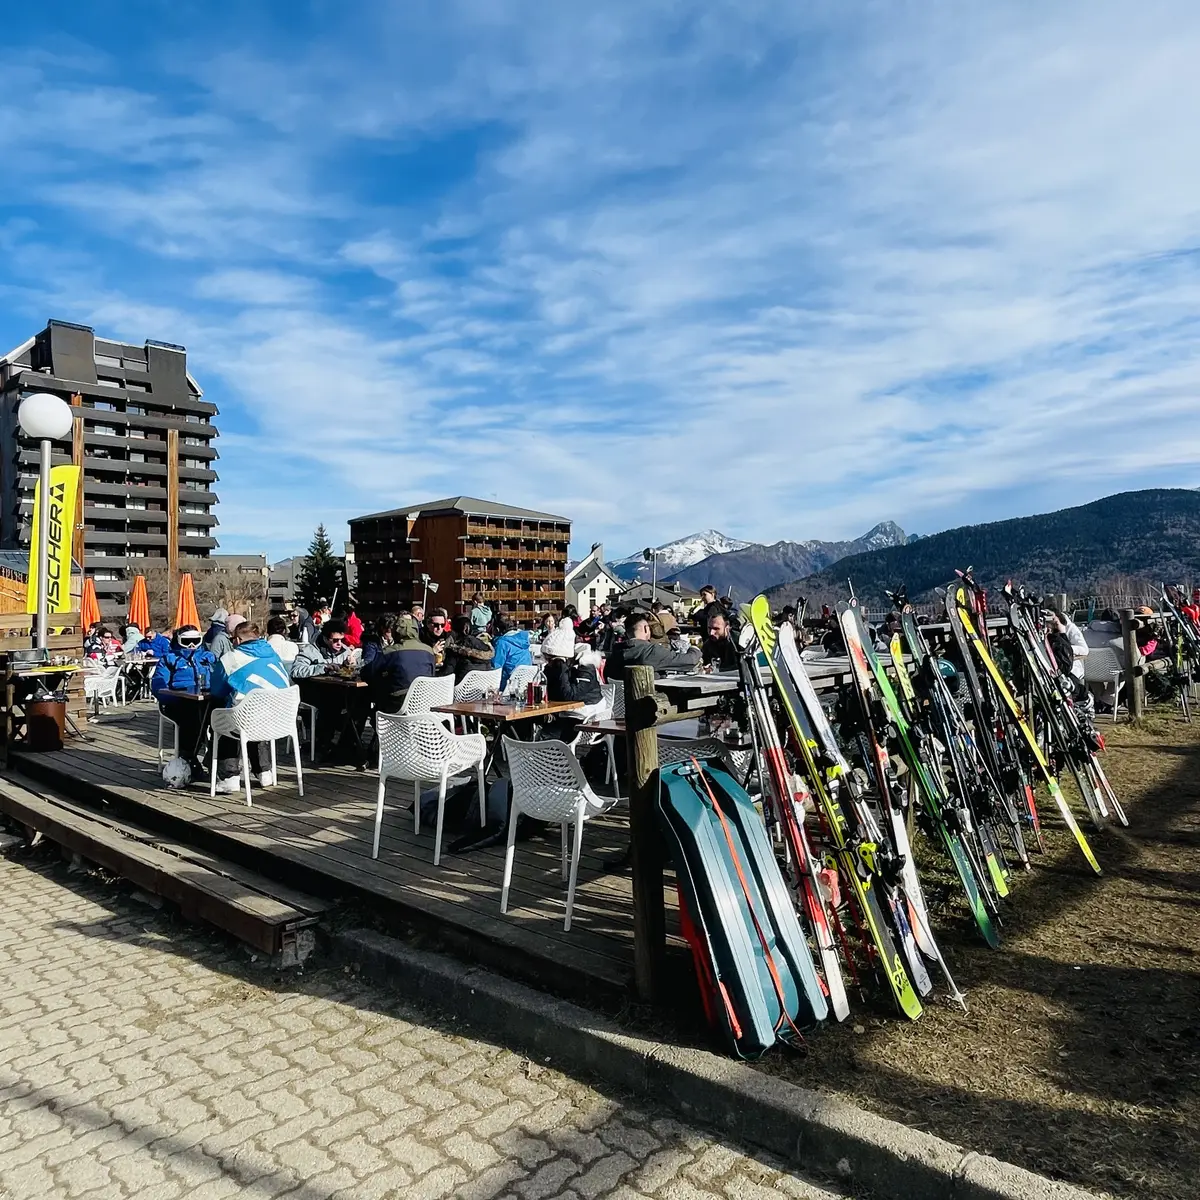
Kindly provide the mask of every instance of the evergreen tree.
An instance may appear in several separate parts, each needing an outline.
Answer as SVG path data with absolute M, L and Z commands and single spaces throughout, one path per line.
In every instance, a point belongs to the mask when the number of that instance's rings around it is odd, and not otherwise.
M 328 604 L 334 604 L 336 595 L 335 613 L 348 612 L 349 600 L 345 574 L 344 560 L 336 556 L 323 523 L 318 526 L 308 550 L 304 563 L 296 584 L 296 603 L 311 613 Z

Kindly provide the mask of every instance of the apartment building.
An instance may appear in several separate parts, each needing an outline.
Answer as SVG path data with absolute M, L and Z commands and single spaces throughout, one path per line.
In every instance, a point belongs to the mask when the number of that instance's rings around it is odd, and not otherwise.
M 215 439 L 217 410 L 188 372 L 184 347 L 151 339 L 139 346 L 98 338 L 90 327 L 52 320 L 45 329 L 0 358 L 0 544 L 7 548 L 28 547 L 39 448 L 21 434 L 15 417 L 22 397 L 34 392 L 52 392 L 83 411 L 73 443 L 55 443 L 53 461 L 83 466 L 84 568 L 94 581 L 102 612 L 114 613 L 124 609 L 133 576 L 149 566 L 178 563 L 180 557 L 207 558 L 216 547 Z
M 537 613 L 560 609 L 564 602 L 564 583 L 572 523 L 567 518 L 460 495 L 355 518 L 350 521 L 351 543 L 357 571 L 357 598 L 360 614 L 372 616 L 406 607 L 426 594 L 425 576 L 438 588 L 429 592 L 428 603 L 445 607 L 452 615 L 468 610 L 472 596 L 480 591 L 493 609 L 521 621 L 532 621 Z

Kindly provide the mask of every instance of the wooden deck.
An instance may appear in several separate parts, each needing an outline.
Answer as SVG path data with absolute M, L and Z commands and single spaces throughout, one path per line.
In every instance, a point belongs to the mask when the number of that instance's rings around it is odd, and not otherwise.
M 627 848 L 628 826 L 625 806 L 587 823 L 571 932 L 562 930 L 566 886 L 561 877 L 558 831 L 518 843 L 508 915 L 498 910 L 505 847 L 500 845 L 457 855 L 447 853 L 455 834 L 444 834 L 441 865 L 433 867 L 433 829 L 424 825 L 420 837 L 412 833 L 411 786 L 395 781 L 389 785 L 379 859 L 370 856 L 378 776 L 344 767 L 304 765 L 305 797 L 299 797 L 289 757 L 281 762 L 280 782 L 270 789 L 255 789 L 253 808 L 246 808 L 243 795 L 209 797 L 207 783 L 181 791 L 164 788 L 156 758 L 157 709 L 147 703 L 109 711 L 85 728 L 90 742 L 68 739 L 65 750 L 43 754 L 15 751 L 11 769 L 42 780 L 79 801 L 102 804 L 283 882 L 319 895 L 354 897 L 386 920 L 406 922 L 475 960 L 565 994 L 618 996 L 631 988 L 633 965 L 633 907 L 629 875 L 603 867 Z M 666 892 L 671 971 L 690 971 L 678 929 L 673 881 L 668 878 Z

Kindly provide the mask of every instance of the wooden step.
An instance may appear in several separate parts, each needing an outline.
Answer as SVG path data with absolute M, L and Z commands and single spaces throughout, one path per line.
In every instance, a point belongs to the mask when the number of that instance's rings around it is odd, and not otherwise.
M 93 812 L 40 786 L 36 792 L 9 777 L 0 778 L 0 812 L 64 847 L 126 879 L 144 891 L 176 903 L 186 918 L 206 921 L 269 955 L 281 955 L 285 963 L 302 960 L 312 942 L 311 928 L 328 906 L 322 901 L 281 886 L 246 869 L 105 814 Z

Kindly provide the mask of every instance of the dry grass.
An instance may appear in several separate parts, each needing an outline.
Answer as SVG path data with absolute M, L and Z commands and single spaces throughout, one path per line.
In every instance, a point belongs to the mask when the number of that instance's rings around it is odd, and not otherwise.
M 770 1054 L 758 1066 L 812 1087 L 834 1091 L 889 1117 L 1056 1178 L 1139 1200 L 1192 1200 L 1200 1194 L 1200 1016 L 1200 721 L 1188 726 L 1175 712 L 1160 709 L 1138 725 L 1101 726 L 1111 746 L 1103 762 L 1132 822 L 1129 828 L 1088 833 L 1105 874 L 1094 877 L 1048 804 L 1041 809 L 1050 833 L 1048 852 L 1028 875 L 1017 878 L 1004 912 L 1003 947 L 991 952 L 975 937 L 957 897 L 934 876 L 930 888 L 940 942 L 970 1002 L 969 1015 L 937 1002 L 914 1024 L 857 1005 L 847 1024 L 814 1033 L 807 1058 Z

